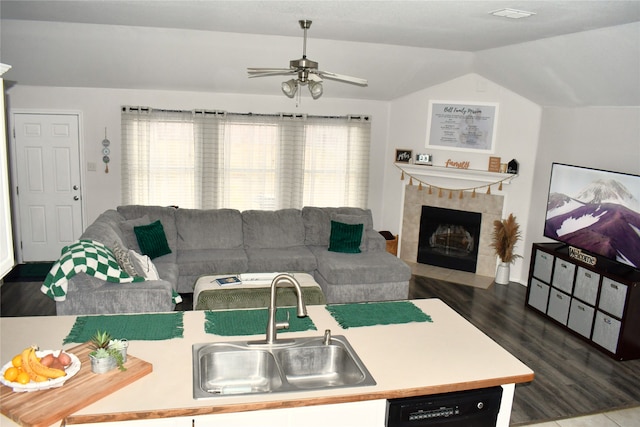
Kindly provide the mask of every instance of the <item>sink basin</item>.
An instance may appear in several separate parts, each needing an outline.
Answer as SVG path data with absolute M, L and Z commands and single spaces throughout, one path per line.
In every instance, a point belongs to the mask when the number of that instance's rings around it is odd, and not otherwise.
M 228 342 L 195 344 L 192 349 L 193 359 L 193 395 L 195 399 L 201 399 L 236 394 L 275 393 L 327 388 L 367 386 L 376 385 L 375 381 L 344 336 L 332 336 L 330 344 L 324 344 L 322 337 L 306 337 L 269 344 L 253 342 Z
M 287 381 L 299 388 L 335 387 L 340 386 L 356 385 L 362 382 L 366 376 L 355 361 L 343 347 L 335 344 L 325 345 L 321 342 L 316 345 L 307 345 L 287 349 L 276 352 L 281 367 Z
M 204 352 L 200 358 L 199 367 L 201 372 L 199 388 L 207 393 L 232 394 L 252 392 L 268 392 L 278 388 L 282 385 L 280 374 L 273 355 L 266 351 L 248 351 L 218 348 L 214 352 Z

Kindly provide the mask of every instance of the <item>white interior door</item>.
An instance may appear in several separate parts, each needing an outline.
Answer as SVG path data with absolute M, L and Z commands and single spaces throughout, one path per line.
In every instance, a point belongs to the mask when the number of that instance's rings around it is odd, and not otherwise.
M 22 261 L 28 262 L 57 260 L 63 247 L 78 239 L 82 231 L 82 213 L 79 144 L 79 116 L 72 114 L 33 114 L 15 113 L 14 118 L 14 132 L 16 152 L 17 189 Z

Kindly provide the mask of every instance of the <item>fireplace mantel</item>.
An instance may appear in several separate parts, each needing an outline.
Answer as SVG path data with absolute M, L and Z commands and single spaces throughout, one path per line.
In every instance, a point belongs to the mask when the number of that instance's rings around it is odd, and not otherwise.
M 420 165 L 400 163 L 395 163 L 396 166 L 410 176 L 426 183 L 431 184 L 430 178 L 434 178 L 441 182 L 443 180 L 454 182 L 475 182 L 475 186 L 479 186 L 495 184 L 500 182 L 504 185 L 510 184 L 512 180 L 518 176 L 517 174 L 511 174 L 492 172 L 480 170 L 452 168 L 437 166 Z

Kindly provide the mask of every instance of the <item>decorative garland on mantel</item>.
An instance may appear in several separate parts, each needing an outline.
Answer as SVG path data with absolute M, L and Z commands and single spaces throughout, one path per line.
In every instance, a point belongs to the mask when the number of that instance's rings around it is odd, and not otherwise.
M 498 185 L 498 190 L 502 192 L 503 182 L 509 181 L 518 176 L 517 174 L 508 174 L 508 176 L 504 178 L 491 183 L 473 187 L 461 188 L 450 188 L 438 186 L 419 179 L 407 172 L 401 167 L 394 163 L 395 166 L 402 171 L 400 180 L 405 180 L 405 175 L 409 176 L 409 186 L 413 186 L 413 180 L 418 181 L 418 190 L 423 191 L 423 184 L 428 187 L 428 194 L 432 194 L 434 189 L 438 189 L 438 197 L 443 197 L 443 191 L 448 191 L 449 193 L 448 198 L 452 200 L 454 192 L 459 192 L 458 198 L 462 199 L 464 191 L 472 191 L 471 197 L 475 198 L 477 189 L 487 188 L 486 194 L 491 194 L 491 186 Z

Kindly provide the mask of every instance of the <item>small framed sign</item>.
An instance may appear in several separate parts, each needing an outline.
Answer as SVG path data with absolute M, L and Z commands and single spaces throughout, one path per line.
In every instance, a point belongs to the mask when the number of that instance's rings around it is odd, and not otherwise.
M 488 172 L 500 172 L 500 166 L 501 158 L 499 157 L 493 157 L 493 156 L 489 158 Z
M 412 158 L 412 150 L 404 149 L 396 149 L 395 160 L 395 162 L 404 163 L 409 163 Z

